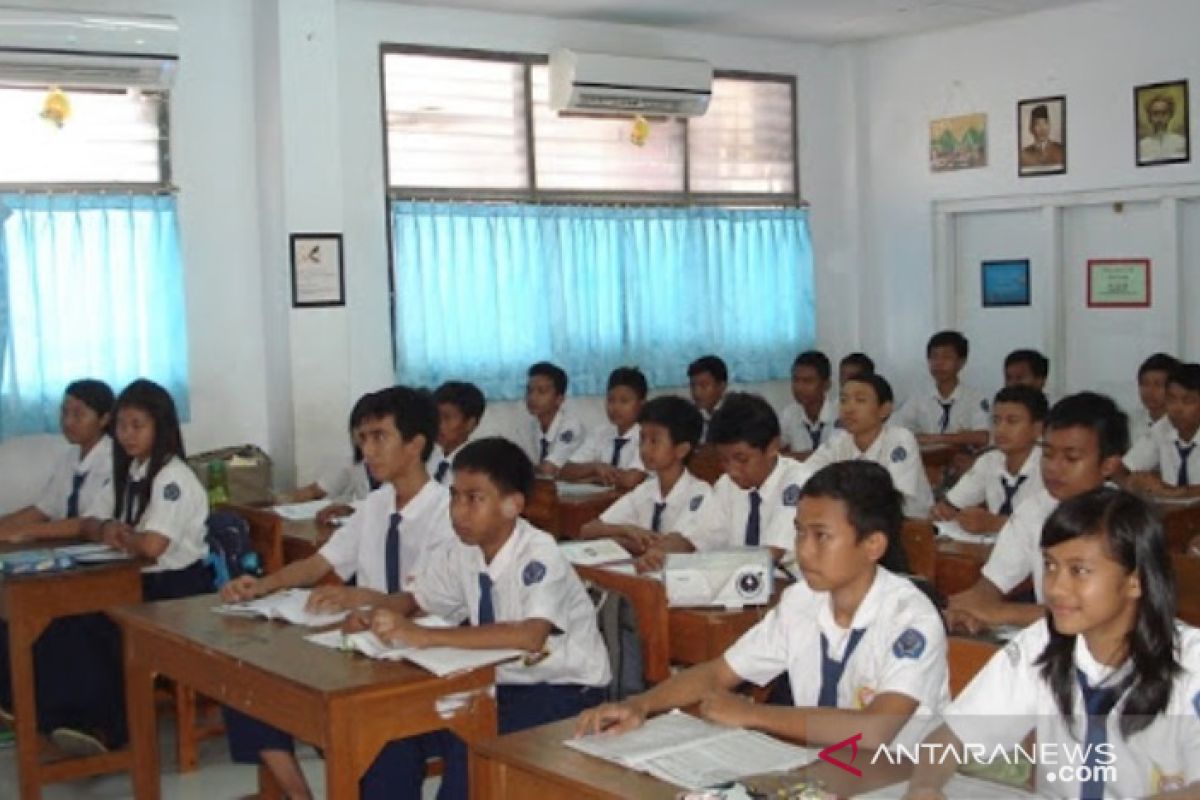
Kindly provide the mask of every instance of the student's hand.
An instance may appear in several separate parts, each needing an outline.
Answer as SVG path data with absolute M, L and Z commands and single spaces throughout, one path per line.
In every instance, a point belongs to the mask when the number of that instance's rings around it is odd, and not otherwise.
M 724 690 L 715 690 L 705 695 L 701 700 L 699 706 L 699 712 L 702 717 L 715 723 L 732 727 L 745 727 L 753 704 L 748 697 Z
M 426 646 L 425 635 L 427 630 L 411 621 L 409 618 L 385 609 L 378 609 L 371 617 L 371 630 L 382 641 L 386 644 L 394 646 L 405 646 L 421 648 Z
M 651 532 L 645 531 L 630 527 L 614 537 L 618 543 L 632 555 L 641 556 L 654 546 L 657 536 Z
M 109 520 L 101 526 L 101 541 L 112 548 L 126 552 L 130 552 L 131 538 L 134 532 L 133 528 L 128 524 L 114 520 Z
M 947 521 L 954 520 L 959 512 L 956 507 L 945 501 L 941 501 L 936 503 L 931 512 L 931 518 L 936 521 Z
M 599 484 L 606 486 L 616 486 L 621 471 L 609 464 L 597 463 L 594 468 L 595 476 L 594 481 Z
M 646 477 L 646 473 L 640 470 L 634 469 L 617 470 L 617 475 L 615 481 L 615 488 L 625 491 L 631 490 L 640 484 Z
M 372 612 L 359 608 L 350 612 L 341 625 L 341 632 L 345 634 L 351 634 L 371 630 Z
M 1162 494 L 1168 487 L 1157 473 L 1148 471 L 1138 471 L 1130 474 L 1126 481 L 1126 488 L 1131 491 L 1137 491 L 1153 495 Z
M 990 627 L 982 620 L 968 610 L 950 608 L 943 613 L 947 627 L 951 633 L 961 633 L 976 635 L 986 630 Z
M 635 563 L 635 568 L 638 573 L 652 572 L 662 570 L 665 564 L 666 556 L 666 552 L 652 545 Z
M 312 590 L 306 604 L 306 610 L 315 613 L 333 613 L 352 610 L 362 605 L 362 599 L 356 587 L 342 586 L 321 586 Z
M 355 509 L 351 506 L 343 504 L 332 504 L 319 510 L 316 515 L 316 523 L 320 526 L 326 526 L 331 525 L 334 518 L 350 516 L 355 513 Z
M 597 734 L 620 734 L 636 729 L 644 723 L 646 715 L 641 705 L 632 699 L 617 703 L 605 703 L 582 712 L 577 721 L 575 732 L 576 737 Z
M 255 599 L 268 593 L 263 581 L 251 575 L 243 575 L 226 582 L 220 591 L 220 597 L 225 602 L 243 602 Z
M 958 515 L 957 520 L 961 527 L 969 533 L 984 534 L 995 532 L 1000 529 L 1007 518 L 992 514 L 986 507 L 978 506 L 961 510 Z

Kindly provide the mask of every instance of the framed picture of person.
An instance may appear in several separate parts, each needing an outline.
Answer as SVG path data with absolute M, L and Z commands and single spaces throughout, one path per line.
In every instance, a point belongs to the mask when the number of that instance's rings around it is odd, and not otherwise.
M 1138 86 L 1134 88 L 1134 113 L 1136 141 L 1136 162 L 1139 167 L 1188 162 L 1190 158 L 1190 146 L 1188 96 L 1188 82 L 1183 80 Z
M 1017 105 L 1018 143 L 1018 174 L 1023 177 L 1067 173 L 1066 97 L 1062 95 L 1021 100 Z

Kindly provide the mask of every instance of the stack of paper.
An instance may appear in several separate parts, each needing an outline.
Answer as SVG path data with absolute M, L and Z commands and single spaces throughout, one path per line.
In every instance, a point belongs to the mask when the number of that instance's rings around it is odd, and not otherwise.
M 443 647 L 424 648 L 396 647 L 384 643 L 374 633 L 367 631 L 344 635 L 339 631 L 328 631 L 307 636 L 308 641 L 322 646 L 355 651 L 374 659 L 399 661 L 406 660 L 419 666 L 440 677 L 517 658 L 523 655 L 523 651 L 511 649 L 489 649 L 483 650 Z M 430 616 L 414 620 L 419 624 L 429 627 L 453 627 L 451 623 L 443 619 Z
M 622 735 L 600 734 L 565 741 L 565 745 L 597 757 L 648 773 L 662 780 L 687 789 L 699 789 L 748 776 L 797 768 L 816 759 L 813 751 L 787 744 L 757 732 L 725 727 L 676 711 L 649 720 L 640 728 Z
M 939 535 L 957 541 L 980 544 L 994 544 L 998 534 L 977 534 L 968 532 L 956 521 L 936 521 L 935 525 Z
M 330 613 L 315 613 L 308 611 L 306 607 L 311 590 L 306 589 L 288 589 L 250 601 L 220 605 L 212 609 L 218 613 L 239 616 L 254 616 L 281 620 L 294 624 L 309 627 L 321 627 L 339 623 L 345 619 L 349 612 L 345 611 Z
M 131 558 L 129 554 L 121 550 L 115 549 L 106 544 L 100 543 L 90 543 L 86 544 L 70 545 L 55 548 L 55 553 L 73 559 L 76 563 L 93 564 L 123 560 Z
M 560 552 L 574 565 L 591 566 L 631 560 L 631 555 L 624 548 L 613 539 L 609 538 L 592 540 L 560 542 Z

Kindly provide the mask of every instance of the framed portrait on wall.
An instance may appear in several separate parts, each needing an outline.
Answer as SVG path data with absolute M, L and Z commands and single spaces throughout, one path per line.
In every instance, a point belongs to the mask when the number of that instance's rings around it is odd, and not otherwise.
M 341 233 L 292 233 L 289 238 L 289 249 L 291 260 L 292 294 L 292 307 L 312 307 L 345 306 L 345 298 L 342 239 Z
M 1021 100 L 1017 103 L 1018 145 L 1018 174 L 1023 177 L 1067 173 L 1066 97 L 1062 95 Z
M 1188 97 L 1188 82 L 1184 80 L 1142 85 L 1134 88 L 1134 113 L 1136 141 L 1136 162 L 1139 167 L 1189 162 L 1190 158 L 1190 143 Z

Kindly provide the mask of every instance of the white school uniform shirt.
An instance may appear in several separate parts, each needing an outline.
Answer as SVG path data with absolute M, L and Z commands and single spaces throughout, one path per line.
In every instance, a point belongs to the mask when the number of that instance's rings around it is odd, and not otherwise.
M 355 574 L 357 586 L 382 592 L 387 592 L 386 543 L 391 514 L 398 511 L 402 517 L 399 527 L 400 591 L 411 590 L 415 576 L 430 562 L 437 559 L 442 548 L 457 540 L 449 520 L 449 490 L 430 479 L 402 508 L 397 508 L 394 486 L 389 482 L 382 485 L 368 496 L 353 516 L 335 532 L 319 552 L 343 581 Z
M 456 622 L 467 620 L 478 625 L 481 573 L 487 573 L 492 580 L 492 604 L 496 622 L 519 622 L 536 618 L 550 622 L 553 629 L 545 644 L 546 656 L 530 666 L 520 661 L 497 666 L 498 684 L 533 684 L 540 683 L 606 686 L 611 678 L 608 657 L 596 623 L 596 611 L 572 565 L 562 555 L 554 538 L 519 517 L 509 538 L 488 565 L 480 548 L 457 540 L 447 547 L 444 557 L 432 561 L 415 579 L 413 595 L 422 610 Z
M 1139 403 L 1135 409 L 1129 415 L 1129 423 L 1131 438 L 1136 440 L 1146 433 L 1155 425 L 1157 421 L 1152 419 L 1147 409 Z M 1165 414 L 1160 419 L 1165 418 Z
M 536 417 L 529 415 L 526 451 L 535 465 L 540 463 L 541 442 L 544 438 L 549 444 L 546 460 L 558 467 L 563 466 L 577 449 L 583 445 L 586 437 L 586 429 L 578 419 L 564 405 L 557 413 L 548 429 L 544 433 Z
M 909 580 L 877 566 L 874 581 L 856 611 L 849 629 L 842 629 L 834 620 L 830 593 L 811 590 L 803 581 L 785 590 L 777 607 L 726 651 L 723 659 L 738 676 L 761 687 L 786 670 L 790 681 L 794 704 L 799 707 L 817 707 L 822 683 L 821 636 L 827 637 L 829 658 L 843 662 L 852 629 L 866 629 L 846 664 L 837 688 L 837 708 L 863 710 L 881 693 L 899 693 L 919 702 L 918 710 L 896 737 L 902 742 L 918 742 L 933 720 L 949 702 L 946 637 L 943 622 L 936 608 Z
M 608 465 L 612 463 L 612 455 L 615 441 L 620 438 L 626 441 L 621 448 L 616 466 L 621 469 L 645 470 L 640 457 L 640 425 L 636 423 L 621 435 L 616 426 L 611 423 L 607 423 L 589 433 L 583 445 L 574 451 L 569 458 L 569 463 L 589 463 L 598 462 Z
M 650 530 L 656 505 L 666 503 L 660 518 L 659 534 L 680 530 L 689 518 L 697 514 L 712 494 L 712 487 L 706 482 L 694 476 L 685 468 L 666 497 L 662 496 L 661 486 L 657 474 L 652 474 L 632 490 L 621 497 L 604 511 L 599 518 L 601 522 L 613 525 L 630 525 Z
M 742 489 L 726 474 L 717 481 L 709 499 L 703 502 L 696 514 L 681 518 L 677 531 L 687 538 L 698 551 L 704 551 L 744 546 L 745 532 L 751 506 L 750 489 Z M 761 500 L 760 506 L 759 545 L 775 547 L 788 552 L 792 552 L 795 535 L 794 522 L 801 489 L 815 470 L 807 464 L 781 455 L 770 474 L 758 489 Z
M 825 401 L 816 420 L 809 419 L 801 403 L 793 402 L 784 409 L 780 417 L 782 443 L 787 448 L 795 452 L 814 451 L 831 438 L 839 419 L 839 404 L 832 392 L 826 394 Z M 812 435 L 815 430 L 818 434 L 815 440 Z
M 943 412 L 942 403 L 952 403 L 945 433 L 949 434 L 967 431 L 990 430 L 991 422 L 991 407 L 988 398 L 977 390 L 960 382 L 949 397 L 942 397 L 933 382 L 929 381 L 926 387 L 908 399 L 893 416 L 892 422 L 917 434 L 942 434 L 940 423 Z
M 814 472 L 831 463 L 853 460 L 867 460 L 876 462 L 887 469 L 897 490 L 903 495 L 905 516 L 915 518 L 927 518 L 933 503 L 933 495 L 924 468 L 917 441 L 911 431 L 888 422 L 883 425 L 878 436 L 865 451 L 859 450 L 852 434 L 841 428 L 805 462 L 812 467 Z
M 363 461 L 335 467 L 318 478 L 317 484 L 325 493 L 327 499 L 335 503 L 353 504 L 366 498 L 372 492 L 372 480 Z
M 1058 506 L 1059 502 L 1044 488 L 1017 507 L 999 532 L 994 546 L 981 573 L 1003 593 L 1007 594 L 1027 577 L 1032 576 L 1037 603 L 1043 603 L 1043 563 L 1040 542 L 1043 526 L 1048 518 Z
M 443 486 L 449 487 L 453 481 L 453 471 L 452 467 L 454 459 L 469 442 L 469 440 L 447 455 L 441 445 L 435 444 L 430 456 L 426 463 L 426 469 L 429 476 Z M 448 464 L 439 482 L 437 478 L 437 472 L 444 461 Z
M 1189 485 L 1200 484 L 1200 445 L 1200 431 L 1185 442 L 1165 414 L 1142 437 L 1138 438 L 1131 449 L 1124 455 L 1123 462 L 1130 471 L 1158 471 L 1164 483 L 1173 486 L 1178 486 L 1179 471 L 1182 459 L 1176 443 L 1191 448 L 1187 460 Z
M 144 568 L 143 572 L 161 572 L 182 569 L 207 556 L 209 552 L 205 539 L 207 532 L 206 522 L 209 512 L 207 493 L 190 467 L 179 458 L 172 456 L 153 479 L 147 505 L 135 527 L 136 532 L 154 532 L 168 538 L 168 546 L 153 565 Z M 114 518 L 116 505 L 115 482 L 110 481 L 105 490 L 98 493 L 93 503 L 83 516 L 105 520 Z M 140 464 L 131 464 L 126 489 L 128 495 L 132 481 L 145 479 L 149 466 L 148 459 Z M 126 511 L 131 508 L 131 502 L 124 503 Z
M 84 476 L 79 488 L 77 511 L 81 515 L 91 506 L 101 491 L 105 490 L 111 480 L 113 463 L 112 439 L 105 433 L 93 446 L 86 456 L 81 459 L 79 445 L 71 445 L 56 462 L 52 473 L 34 507 L 51 520 L 61 520 L 67 518 L 67 506 L 76 476 Z
M 1082 746 L 1087 730 L 1082 692 L 1073 676 L 1073 722 L 1065 721 L 1036 661 L 1050 639 L 1046 620 L 1040 620 L 1019 633 L 1003 650 L 995 654 L 947 709 L 944 719 L 965 744 L 983 744 L 991 754 L 998 745 L 1009 748 L 1021 742 L 1029 731 L 1035 730 L 1038 745 L 1058 744 L 1058 764 L 1038 764 L 1036 791 L 1042 796 L 1076 800 L 1080 795 L 1080 783 L 1057 769 L 1065 763 L 1077 768 L 1085 763 L 1082 755 L 1063 756 Z M 1111 759 L 1102 754 L 1097 764 L 1114 766 L 1115 780 L 1105 783 L 1104 796 L 1112 799 L 1144 797 L 1181 788 L 1200 780 L 1200 655 L 1200 631 L 1177 620 L 1175 627 L 1179 642 L 1177 657 L 1183 669 L 1174 681 L 1166 710 L 1126 742 L 1119 730 L 1120 715 L 1129 693 L 1121 697 L 1107 718 L 1107 743 L 1112 746 Z M 1074 665 L 1086 675 L 1090 687 L 1118 685 L 1130 672 L 1130 664 L 1115 670 L 1094 660 L 1082 636 L 1075 637 Z M 1054 780 L 1047 780 L 1047 770 L 1055 771 Z
M 946 495 L 946 501 L 960 510 L 985 503 L 990 513 L 998 513 L 1005 500 L 1005 492 L 1002 480 L 1011 486 L 1021 481 L 1013 497 L 1012 507 L 1013 512 L 1026 500 L 1044 489 L 1040 469 L 1042 452 L 1040 447 L 1034 446 L 1015 476 L 1006 470 L 1006 455 L 998 450 L 990 450 L 979 456 L 969 470 L 960 478 Z
M 704 409 L 697 405 L 696 408 L 700 412 L 702 419 L 702 430 L 700 444 L 708 444 L 709 427 L 712 417 L 721 407 L 725 398 L 725 394 L 723 394 L 711 411 Z M 725 393 L 728 394 L 728 387 Z

